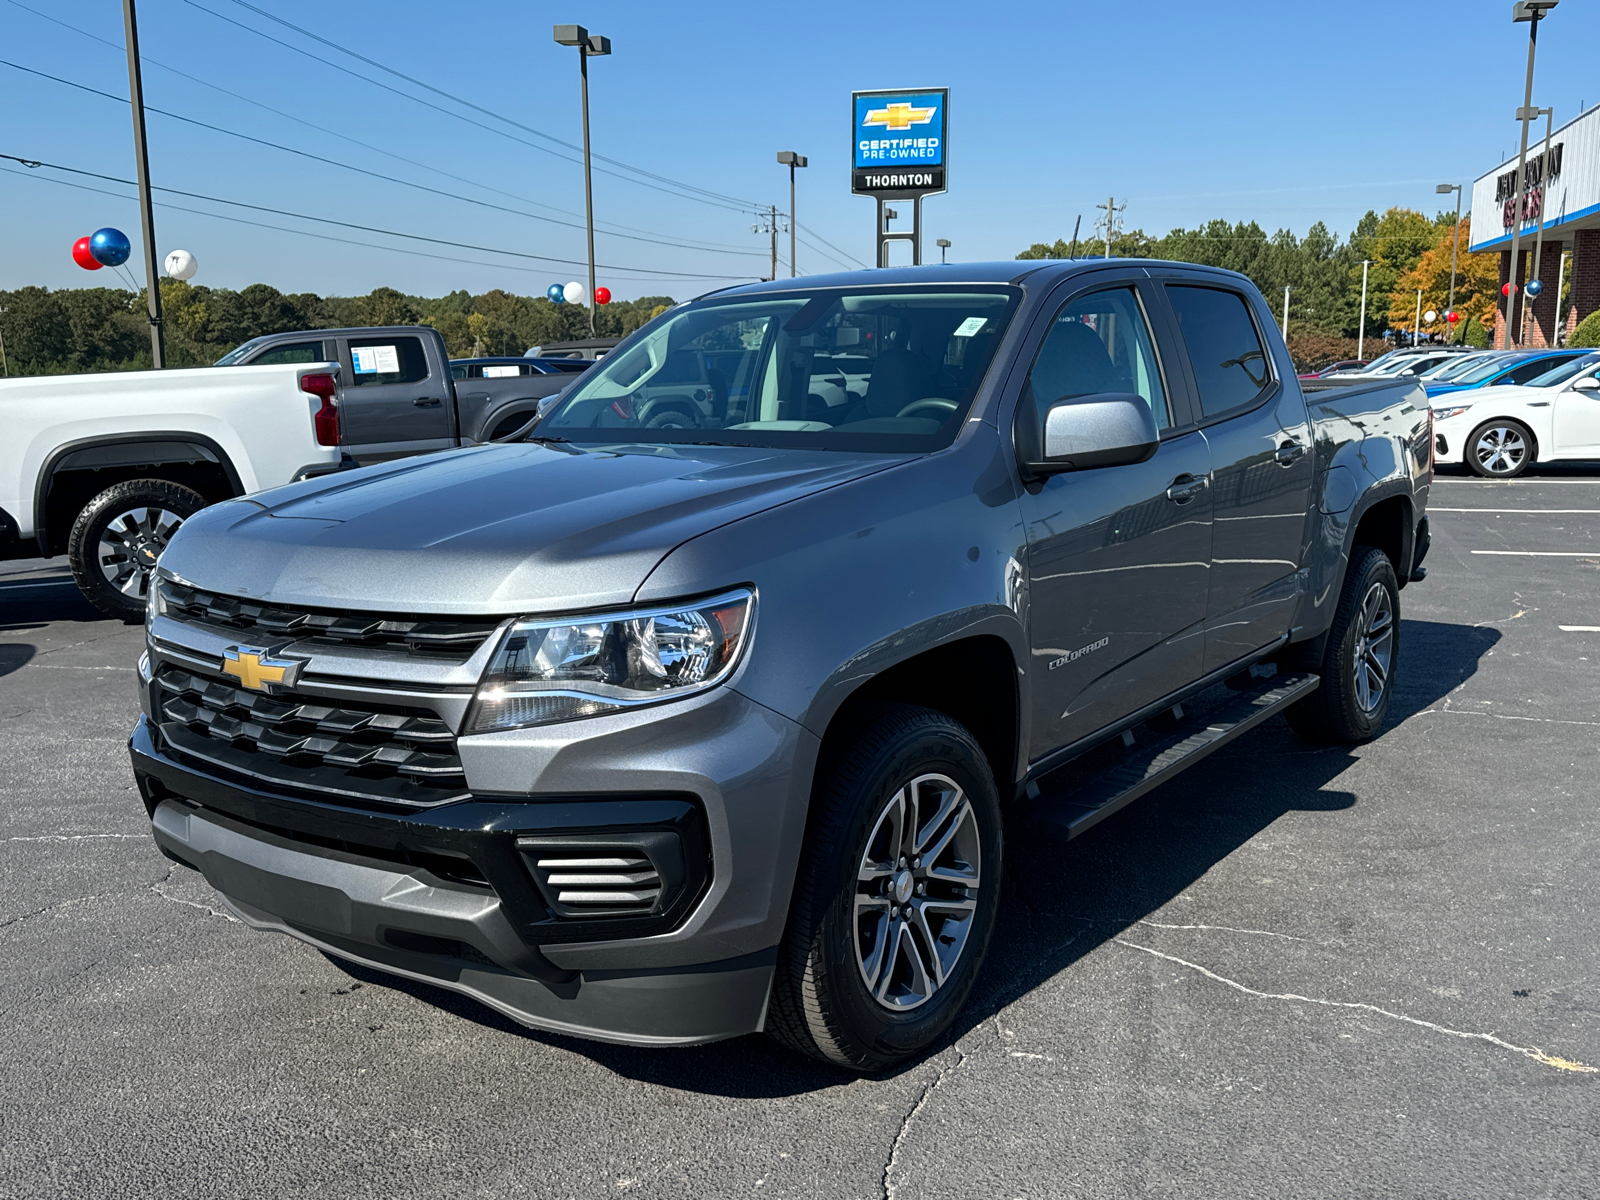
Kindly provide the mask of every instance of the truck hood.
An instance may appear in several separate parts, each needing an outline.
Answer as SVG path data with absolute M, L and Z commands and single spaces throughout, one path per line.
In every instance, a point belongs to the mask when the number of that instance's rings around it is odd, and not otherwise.
M 587 446 L 524 444 L 466 449 L 327 477 L 207 508 L 184 524 L 162 557 L 161 567 L 198 586 L 238 597 L 269 597 L 276 603 L 398 613 L 483 614 L 551 613 L 628 604 L 652 568 L 674 547 L 703 532 L 779 504 L 889 468 L 909 457 L 718 446 Z M 742 582 L 731 579 L 707 582 L 710 587 Z

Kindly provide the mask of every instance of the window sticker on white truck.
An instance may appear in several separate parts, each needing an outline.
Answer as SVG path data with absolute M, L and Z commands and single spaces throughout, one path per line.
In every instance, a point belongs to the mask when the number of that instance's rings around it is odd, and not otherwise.
M 397 348 L 391 344 L 381 346 L 355 347 L 351 349 L 355 374 L 398 373 L 400 369 Z
M 516 365 L 484 365 L 483 370 L 483 378 L 499 378 L 520 376 L 521 368 Z

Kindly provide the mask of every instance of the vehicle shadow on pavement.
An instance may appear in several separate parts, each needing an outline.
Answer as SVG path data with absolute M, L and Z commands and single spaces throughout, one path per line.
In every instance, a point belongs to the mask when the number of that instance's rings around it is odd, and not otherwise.
M 1300 738 L 1277 717 L 1066 846 L 1050 842 L 1021 820 L 1007 821 L 1006 877 L 997 928 L 980 978 L 965 1010 L 941 1045 L 957 1041 L 1103 944 L 1172 901 L 1221 861 L 1289 812 L 1348 812 L 1358 805 L 1355 794 L 1327 787 L 1358 759 L 1347 747 L 1318 746 Z M 846 1083 L 851 1075 L 789 1053 L 766 1037 L 751 1036 L 691 1049 L 643 1049 L 608 1045 L 531 1031 L 459 995 L 333 960 L 344 971 L 370 985 L 395 988 L 490 1028 L 559 1045 L 627 1078 L 682 1090 L 739 1098 L 766 1098 L 799 1094 Z M 1480 659 L 1502 636 L 1494 628 L 1409 620 L 1402 624 L 1403 685 L 1397 688 L 1389 716 L 1389 729 L 1440 700 L 1476 671 Z
M 0 591 L 0 632 L 45 628 L 51 622 L 110 622 L 109 618 L 97 610 L 85 598 L 69 577 L 65 580 L 50 579 L 35 583 L 7 581 L 5 589 Z

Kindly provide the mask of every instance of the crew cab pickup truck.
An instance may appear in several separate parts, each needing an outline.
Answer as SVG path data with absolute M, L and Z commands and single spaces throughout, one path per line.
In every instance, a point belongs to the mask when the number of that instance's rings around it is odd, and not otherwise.
M 542 370 L 516 376 L 454 378 L 445 343 L 437 328 L 421 325 L 295 331 L 259 337 L 239 346 L 219 360 L 218 366 L 329 361 L 340 364 L 340 403 L 346 451 L 361 465 L 420 453 L 491 441 L 509 434 L 536 417 L 538 402 L 561 391 L 572 382 L 571 376 Z
M 150 572 L 176 526 L 207 504 L 338 470 L 342 463 L 335 363 L 318 359 L 296 364 L 263 365 L 237 371 L 222 368 L 16 378 L 0 384 L 0 558 L 50 557 L 65 552 L 83 595 L 109 615 L 138 622 L 143 617 Z
M 647 1046 L 701 1042 L 766 1029 L 791 1047 L 847 1069 L 876 1070 L 920 1053 L 950 1026 L 980 971 L 1000 903 L 1004 806 L 1027 828 L 1071 838 L 1275 713 L 1311 738 L 1358 743 L 1382 731 L 1400 661 L 1400 592 L 1422 576 L 1432 447 L 1429 409 L 1414 379 L 1302 389 L 1264 300 L 1243 275 L 1189 265 L 1117 260 L 916 267 L 784 280 L 720 291 L 661 315 L 586 373 L 524 438 L 302 483 L 197 513 L 172 538 L 152 589 L 131 762 L 159 847 L 205 876 L 240 920 L 367 966 L 454 989 L 537 1028 Z M 652 429 L 639 416 L 662 378 L 699 378 L 707 355 L 727 379 L 726 402 Z

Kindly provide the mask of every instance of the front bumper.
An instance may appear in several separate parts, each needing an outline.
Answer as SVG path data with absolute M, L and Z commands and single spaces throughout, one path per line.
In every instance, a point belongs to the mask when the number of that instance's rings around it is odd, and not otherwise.
M 683 940 L 714 894 L 726 896 L 726 885 L 713 888 L 707 825 L 701 798 L 686 794 L 480 797 L 402 815 L 355 809 L 273 794 L 193 769 L 166 750 L 143 717 L 129 742 L 133 765 L 158 843 L 169 856 L 203 873 L 239 917 L 254 928 L 286 933 L 338 956 L 466 994 L 533 1027 L 611 1041 L 655 1045 L 707 1042 L 760 1029 L 775 958 L 775 937 L 756 935 L 761 948 L 717 961 L 658 965 L 661 955 L 628 951 L 669 942 L 669 958 L 697 957 Z M 580 835 L 636 838 L 676 841 L 682 868 L 677 894 L 651 919 L 562 921 L 537 883 L 524 845 Z M 705 938 L 713 954 L 727 939 Z

